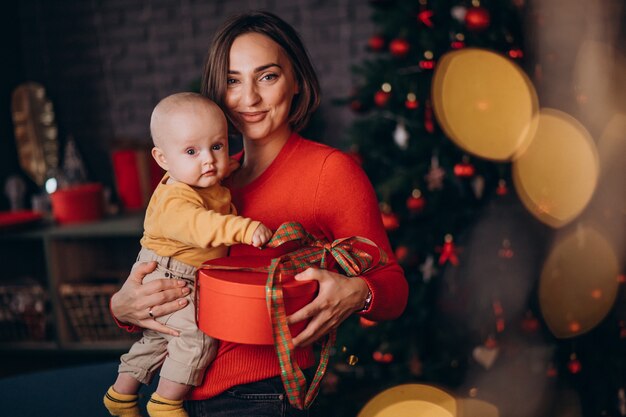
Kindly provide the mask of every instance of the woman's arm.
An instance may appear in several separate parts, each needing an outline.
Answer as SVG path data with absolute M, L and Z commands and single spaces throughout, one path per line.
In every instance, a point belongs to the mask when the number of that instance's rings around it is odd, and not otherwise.
M 294 340 L 295 345 L 305 346 L 312 343 L 342 322 L 353 313 L 363 308 L 369 290 L 372 294 L 371 306 L 362 314 L 370 320 L 385 320 L 397 318 L 405 309 L 408 296 L 408 285 L 403 272 L 394 257 L 383 225 L 376 195 L 368 179 L 360 167 L 348 156 L 337 151 L 329 155 L 323 166 L 317 191 L 315 207 L 315 216 L 321 231 L 332 239 L 354 236 L 361 236 L 371 240 L 387 253 L 389 260 L 385 266 L 373 270 L 360 277 L 349 278 L 329 271 L 310 269 L 295 276 L 300 280 L 316 279 L 319 284 L 318 296 L 311 303 L 289 317 L 291 323 L 311 318 L 309 325 Z
M 184 280 L 159 279 L 143 285 L 141 280 L 156 268 L 156 261 L 147 263 L 136 263 L 133 267 L 129 276 L 121 288 L 111 297 L 110 308 L 113 316 L 119 326 L 131 331 L 136 331 L 140 328 L 151 329 L 166 334 L 178 336 L 178 332 L 158 322 L 149 314 L 151 310 L 154 317 L 162 316 L 181 309 L 187 304 L 186 296 L 190 291 Z

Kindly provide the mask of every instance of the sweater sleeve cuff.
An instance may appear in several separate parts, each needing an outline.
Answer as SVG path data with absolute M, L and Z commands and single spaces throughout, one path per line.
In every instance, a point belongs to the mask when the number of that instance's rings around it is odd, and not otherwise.
M 371 298 L 366 308 L 358 311 L 358 314 L 362 314 L 360 315 L 366 314 L 370 312 L 375 301 L 375 294 L 372 288 L 371 284 L 367 278 L 363 276 L 360 276 L 365 282 L 368 287 L 368 294 L 371 294 Z
M 251 244 L 253 235 L 256 230 L 261 223 L 262 222 L 256 221 L 252 221 L 248 227 L 246 231 L 244 236 L 244 240 L 246 244 Z
M 111 305 L 110 306 L 111 300 L 109 303 L 109 307 L 111 315 L 117 326 L 125 330 L 130 333 L 137 332 L 138 332 L 142 329 L 141 328 L 135 325 L 122 322 L 118 320 L 112 312 Z

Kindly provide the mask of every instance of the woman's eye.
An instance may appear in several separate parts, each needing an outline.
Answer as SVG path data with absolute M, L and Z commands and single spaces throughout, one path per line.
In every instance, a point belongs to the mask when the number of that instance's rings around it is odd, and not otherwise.
M 194 149 L 187 149 L 186 152 L 186 154 L 191 155 L 195 155 L 195 153 L 196 153 Z
M 236 79 L 230 78 L 228 79 L 227 80 L 227 85 L 232 85 L 236 83 L 237 81 Z
M 263 78 L 260 79 L 264 80 L 269 81 L 276 79 L 278 76 L 276 74 L 270 73 L 272 74 L 267 74 L 261 77 Z

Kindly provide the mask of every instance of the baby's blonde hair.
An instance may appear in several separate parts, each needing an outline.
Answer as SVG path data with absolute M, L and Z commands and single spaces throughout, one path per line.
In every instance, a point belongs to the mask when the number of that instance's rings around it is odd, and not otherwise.
M 192 106 L 199 105 L 206 106 L 209 110 L 216 111 L 223 115 L 222 111 L 217 104 L 203 95 L 193 92 L 178 92 L 170 95 L 164 98 L 156 105 L 151 114 L 150 127 L 150 132 L 154 146 L 158 146 L 162 139 L 159 136 L 157 132 L 159 122 L 170 113 L 182 111 Z

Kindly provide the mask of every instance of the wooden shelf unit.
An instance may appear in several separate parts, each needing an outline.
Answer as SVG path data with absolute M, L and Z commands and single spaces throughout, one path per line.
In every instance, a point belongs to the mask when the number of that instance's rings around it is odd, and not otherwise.
M 25 336 L 21 329 L 18 338 L 11 340 L 11 333 L 0 333 L 0 351 L 28 350 L 33 352 L 68 351 L 100 352 L 107 351 L 125 351 L 136 337 L 128 335 L 123 330 L 107 329 L 111 337 L 86 336 L 80 332 L 71 316 L 75 312 L 68 310 L 68 304 L 60 292 L 61 287 L 76 288 L 80 297 L 80 289 L 88 285 L 94 288 L 117 289 L 128 275 L 139 251 L 143 225 L 144 212 L 137 212 L 104 219 L 98 222 L 63 226 L 49 223 L 17 231 L 4 232 L 0 236 L 0 253 L 2 257 L 3 272 L 0 276 L 0 287 L 8 288 L 10 294 L 14 285 L 41 286 L 47 296 L 43 315 L 36 313 L 37 317 L 45 321 L 45 335 L 41 332 Z M 94 311 L 107 310 L 102 317 L 92 317 L 104 322 L 103 327 L 112 326 L 113 320 L 108 313 L 108 296 L 100 296 L 96 304 L 87 298 L 79 302 L 79 308 L 85 307 L 87 318 Z

